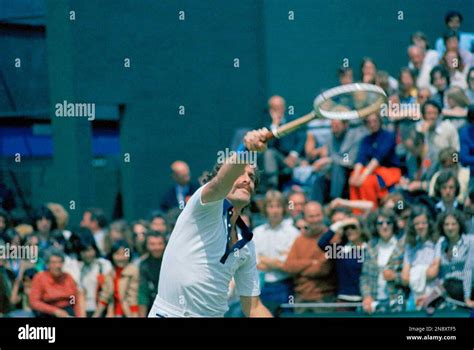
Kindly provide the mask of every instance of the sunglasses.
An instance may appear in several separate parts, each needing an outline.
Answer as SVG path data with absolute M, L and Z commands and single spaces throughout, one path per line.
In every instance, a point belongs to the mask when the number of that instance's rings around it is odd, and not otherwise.
M 375 223 L 379 226 L 381 226 L 385 224 L 390 225 L 391 225 L 394 223 L 390 220 L 379 220 Z
M 296 226 L 298 230 L 304 230 L 302 229 L 307 230 L 309 229 L 309 226 L 305 226 L 307 225 L 303 226 Z
M 359 228 L 355 225 L 349 225 L 345 227 L 345 230 L 350 230 L 348 229 L 352 230 L 355 230 Z

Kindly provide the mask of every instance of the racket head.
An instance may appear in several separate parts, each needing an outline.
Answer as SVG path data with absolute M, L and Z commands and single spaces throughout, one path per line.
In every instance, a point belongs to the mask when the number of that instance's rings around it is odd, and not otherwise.
M 387 96 L 383 89 L 376 85 L 363 83 L 352 83 L 354 84 L 341 85 L 325 91 L 316 97 L 313 104 L 314 112 L 320 117 L 329 119 L 346 120 L 351 120 L 365 117 L 372 113 L 379 111 L 381 105 L 387 101 Z

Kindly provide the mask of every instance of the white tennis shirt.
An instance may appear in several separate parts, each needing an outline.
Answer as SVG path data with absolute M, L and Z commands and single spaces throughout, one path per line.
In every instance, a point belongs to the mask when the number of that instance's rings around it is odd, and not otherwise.
M 204 185 L 195 192 L 186 205 L 179 217 L 164 253 L 161 270 L 157 296 L 148 317 L 222 317 L 228 309 L 227 297 L 231 278 L 235 279 L 237 293 L 241 296 L 256 296 L 260 294 L 259 278 L 256 266 L 255 244 L 251 241 L 240 249 L 233 249 L 223 264 L 221 260 L 226 251 L 228 239 L 228 228 L 230 228 L 230 202 L 223 200 L 202 204 L 201 195 Z M 239 233 L 239 240 L 243 237 Z

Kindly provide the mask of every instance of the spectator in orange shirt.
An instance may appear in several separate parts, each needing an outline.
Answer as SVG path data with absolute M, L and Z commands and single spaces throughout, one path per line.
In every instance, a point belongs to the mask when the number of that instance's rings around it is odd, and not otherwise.
M 307 230 L 303 231 L 296 239 L 291 248 L 284 266 L 284 270 L 293 275 L 294 279 L 296 296 L 296 302 L 330 302 L 335 301 L 336 281 L 336 275 L 334 272 L 333 262 L 327 260 L 324 252 L 319 248 L 317 243 L 321 237 L 328 229 L 323 222 L 324 217 L 322 207 L 318 202 L 310 201 L 304 206 L 304 218 L 307 225 Z
M 51 248 L 46 257 L 46 262 L 48 270 L 43 272 L 39 272 L 33 279 L 29 298 L 31 308 L 38 317 L 60 317 L 83 316 L 80 305 L 80 300 L 77 286 L 71 275 L 62 271 L 65 258 L 64 254 L 59 249 Z

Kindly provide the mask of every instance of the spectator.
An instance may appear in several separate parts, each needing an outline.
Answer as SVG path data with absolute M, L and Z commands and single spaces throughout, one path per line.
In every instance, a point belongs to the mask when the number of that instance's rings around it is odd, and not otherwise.
M 89 229 L 85 228 L 80 228 L 77 233 L 78 239 L 77 249 L 79 258 L 74 267 L 75 271 L 71 274 L 78 275 L 79 285 L 84 298 L 84 312 L 88 317 L 92 317 L 98 306 L 97 303 L 99 295 L 104 286 L 105 280 L 105 276 L 109 274 L 112 270 L 112 266 L 109 260 L 100 257 L 100 252 L 97 246 L 93 235 Z
M 29 296 L 31 292 L 32 281 L 37 272 L 36 268 L 22 268 L 19 275 L 15 281 L 11 293 L 10 301 L 12 305 L 16 305 L 16 308 L 8 314 L 8 317 L 34 317 L 29 300 Z
M 42 206 L 35 211 L 33 221 L 33 225 L 34 229 L 38 236 L 39 240 L 39 249 L 43 251 L 47 249 L 51 246 L 51 232 L 57 228 L 56 220 L 52 212 L 45 206 Z
M 429 276 L 438 277 L 448 296 L 459 301 L 467 301 L 472 307 L 472 258 L 474 254 L 474 236 L 466 234 L 464 223 L 464 219 L 460 211 L 455 210 L 445 212 L 439 216 L 437 224 L 441 237 L 436 246 L 436 256 L 433 264 L 428 271 Z M 436 299 L 431 296 L 429 300 Z
M 418 89 L 417 102 L 420 106 L 432 98 L 431 92 L 430 88 L 426 87 L 422 87 Z
M 459 87 L 463 90 L 467 88 L 467 74 L 470 67 L 464 63 L 461 56 L 458 51 L 451 50 L 445 52 L 441 60 L 440 59 L 440 64 L 448 71 L 450 79 L 450 83 L 449 87 L 453 87 L 455 86 Z
M 340 67 L 338 70 L 338 77 L 340 85 L 345 85 L 353 83 L 353 71 L 351 67 Z
M 432 54 L 436 55 L 434 60 L 432 56 L 427 55 L 425 49 L 417 45 L 413 45 L 408 48 L 408 55 L 410 60 L 408 66 L 413 75 L 416 80 L 416 84 L 415 84 L 418 89 L 423 88 L 429 88 L 430 84 L 430 73 L 433 68 L 436 64 L 439 59 L 437 54 L 434 50 L 429 50 L 431 55 Z
M 439 117 L 441 110 L 438 104 L 434 101 L 430 100 L 425 103 L 422 107 L 422 115 L 423 119 L 416 126 L 417 131 L 422 132 L 427 140 L 430 148 L 432 147 L 436 152 L 440 152 L 443 148 L 451 147 L 458 151 L 460 147 L 459 142 L 459 137 L 458 132 L 450 121 L 441 121 Z M 437 158 L 432 159 L 433 161 Z
M 446 94 L 447 98 L 447 107 L 443 109 L 442 113 L 445 119 L 449 119 L 454 126 L 458 129 L 462 127 L 466 122 L 468 111 L 469 100 L 463 90 L 456 86 L 448 89 Z
M 467 83 L 466 96 L 468 97 L 469 103 L 470 105 L 474 104 L 474 67 L 471 67 L 469 70 L 467 77 Z
M 112 245 L 116 242 L 120 241 L 125 240 L 130 247 L 133 247 L 133 239 L 132 232 L 128 224 L 125 220 L 117 220 L 110 224 L 108 233 L 105 238 L 105 250 L 106 254 L 110 253 Z M 130 253 L 134 253 L 133 249 Z
M 131 228 L 132 226 L 133 240 L 133 248 L 136 253 L 141 257 L 146 253 L 146 235 L 149 229 L 147 221 L 143 220 L 139 220 L 132 223 Z M 165 227 L 165 233 L 166 231 L 166 225 Z
M 4 315 L 10 313 L 11 309 L 10 297 L 12 292 L 13 284 L 15 280 L 15 275 L 13 271 L 8 267 L 7 261 L 0 256 L 0 317 Z
M 443 38 L 446 48 L 445 54 L 448 51 L 454 51 L 458 52 L 464 64 L 469 67 L 473 65 L 474 61 L 473 60 L 473 56 L 470 51 L 459 47 L 459 36 L 457 32 L 452 30 L 448 30 L 444 35 Z
M 449 148 L 442 149 L 439 153 L 439 162 L 441 169 L 432 175 L 429 186 L 429 195 L 435 198 L 435 184 L 438 177 L 442 172 L 443 170 L 450 169 L 455 173 L 459 182 L 460 186 L 460 191 L 457 200 L 462 204 L 466 198 L 469 191 L 469 186 L 470 172 L 469 168 L 462 167 L 459 162 L 459 154 L 454 148 L 448 147 Z
M 304 207 L 307 202 L 306 196 L 304 192 L 299 192 L 293 191 L 295 192 L 290 192 L 288 195 L 288 211 L 292 219 L 294 220 L 303 216 L 303 213 Z
M 427 273 L 435 258 L 435 246 L 438 240 L 438 234 L 434 224 L 431 219 L 429 211 L 424 206 L 417 206 L 413 208 L 407 227 L 405 252 L 401 277 L 404 285 L 410 287 L 411 291 L 408 311 L 414 310 L 415 308 L 420 309 L 427 296 L 431 293 L 434 287 L 434 280 L 433 276 L 428 276 Z M 413 301 L 413 306 L 410 302 Z
M 433 85 L 435 89 L 435 92 L 431 99 L 440 107 L 440 111 L 446 105 L 445 96 L 445 92 L 448 88 L 450 84 L 450 76 L 448 70 L 442 65 L 437 65 L 431 70 L 430 75 L 430 79 L 431 85 Z
M 33 279 L 29 298 L 31 307 L 38 317 L 68 317 L 75 316 L 80 317 L 84 316 L 81 308 L 78 288 L 72 276 L 62 271 L 65 258 L 64 253 L 52 247 L 47 253 L 46 257 L 47 271 L 37 273 Z
M 257 269 L 263 272 L 264 283 L 262 288 L 260 297 L 265 306 L 271 311 L 275 312 L 280 304 L 290 302 L 289 298 L 293 293 L 293 282 L 291 278 L 283 269 L 284 263 L 293 244 L 298 235 L 298 231 L 289 221 L 284 221 L 285 211 L 285 200 L 282 194 L 278 191 L 270 190 L 265 194 L 264 212 L 268 223 L 259 226 L 254 229 L 254 237 L 257 260 Z
M 417 94 L 417 89 L 415 83 L 415 77 L 412 71 L 408 67 L 404 67 L 400 69 L 399 82 L 399 93 L 400 103 L 407 104 L 411 104 L 416 102 Z
M 400 181 L 400 187 L 414 195 L 427 192 L 429 188 L 429 180 L 439 167 L 437 160 L 437 150 L 425 142 L 425 138 L 423 134 L 413 129 L 411 129 L 402 134 L 403 144 L 408 153 L 406 159 L 407 177 L 402 177 Z
M 292 170 L 296 165 L 300 156 L 303 152 L 304 144 L 304 138 L 300 132 L 295 132 L 281 139 L 275 138 L 271 140 L 267 143 L 268 148 L 263 154 L 263 164 L 264 176 L 266 183 L 262 184 L 266 189 L 272 188 L 277 190 L 280 180 L 280 176 L 283 182 L 291 177 Z M 290 121 L 286 114 L 286 103 L 282 96 L 274 95 L 268 101 L 269 112 L 271 120 L 270 130 L 276 129 L 281 125 Z
M 447 210 L 456 209 L 462 211 L 463 209 L 463 204 L 459 202 L 456 198 L 460 193 L 460 185 L 455 172 L 450 169 L 442 171 L 437 178 L 435 183 L 434 190 L 435 197 L 441 200 L 435 206 L 438 213 L 444 212 Z
M 166 243 L 165 237 L 161 234 L 155 231 L 151 231 L 146 234 L 146 247 L 148 255 L 145 259 L 141 261 L 139 268 L 139 281 L 138 294 L 139 316 L 142 317 L 146 317 L 151 309 L 157 293 L 160 273 L 163 254 L 165 249 Z
M 350 188 L 350 200 L 368 200 L 374 203 L 374 208 L 377 208 L 379 199 L 388 194 L 388 189 L 397 183 L 401 177 L 400 163 L 398 158 L 395 153 L 395 134 L 385 130 L 381 127 L 381 119 L 379 115 L 374 113 L 368 116 L 365 120 L 366 125 L 370 132 L 370 135 L 364 137 L 361 141 L 355 166 L 349 180 Z
M 463 49 L 471 52 L 473 48 L 474 34 L 460 31 L 460 27 L 462 23 L 463 19 L 462 15 L 457 11 L 449 11 L 445 17 L 445 23 L 448 30 L 456 32 L 459 38 L 459 47 Z M 444 38 L 438 38 L 436 42 L 435 47 L 439 55 L 441 57 L 446 49 L 445 42 Z
M 361 82 L 365 83 L 374 84 L 375 84 L 375 80 L 377 71 L 377 67 L 373 59 L 369 57 L 365 57 L 362 59 L 361 68 Z
M 156 211 L 152 213 L 152 216 L 150 222 L 150 230 L 153 231 L 157 232 L 165 236 L 166 237 L 170 231 L 168 228 L 166 217 L 164 216 L 162 212 Z
M 57 203 L 48 203 L 46 206 L 53 214 L 56 220 L 57 228 L 63 235 L 66 240 L 71 236 L 71 231 L 67 230 L 66 229 L 69 219 L 69 215 L 63 206 Z
M 354 129 L 350 129 L 348 121 L 331 120 L 331 136 L 327 147 L 327 151 L 323 152 L 322 157 L 317 160 L 313 163 L 313 169 L 316 174 L 311 195 L 311 199 L 322 203 L 326 203 L 330 200 L 341 197 L 348 198 L 348 192 L 347 183 L 350 172 L 354 165 L 358 150 L 358 148 L 362 135 Z
M 88 208 L 83 214 L 83 218 L 81 222 L 81 226 L 89 229 L 93 233 L 96 244 L 100 251 L 102 256 L 105 254 L 105 241 L 106 233 L 105 229 L 107 225 L 107 220 L 105 214 L 103 210 L 99 208 Z
M 362 269 L 362 273 L 360 279 L 361 294 L 363 299 L 363 308 L 365 312 L 371 313 L 375 311 L 400 311 L 404 309 L 405 299 L 405 290 L 402 284 L 401 275 L 404 253 L 404 239 L 399 239 L 395 236 L 396 228 L 395 224 L 396 218 L 393 211 L 385 209 L 380 209 L 373 216 L 374 221 L 371 224 L 376 227 L 372 234 L 373 239 L 369 242 Z
M 474 105 L 471 105 L 468 110 L 468 114 L 467 123 L 464 127 L 459 130 L 459 134 L 461 149 L 460 148 L 459 160 L 464 167 L 469 167 L 470 171 L 471 177 L 469 185 L 469 190 L 472 190 L 474 187 L 474 127 Z
M 359 302 L 362 300 L 359 287 L 363 261 L 368 239 L 367 234 L 362 230 L 358 218 L 348 218 L 333 222 L 328 231 L 319 239 L 318 245 L 320 249 L 326 252 L 326 257 L 330 259 L 335 259 L 336 274 L 338 282 L 337 297 L 337 302 Z M 344 310 L 355 310 L 350 308 Z
M 310 201 L 305 205 L 304 212 L 304 219 L 306 223 L 307 229 L 301 232 L 292 245 L 283 269 L 294 276 L 296 298 L 295 302 L 331 302 L 335 300 L 336 282 L 333 262 L 327 260 L 324 253 L 317 245 L 317 244 L 323 233 L 327 231 L 323 221 L 323 213 L 321 205 L 316 202 Z
M 113 243 L 109 257 L 112 262 L 114 268 L 106 275 L 103 288 L 100 293 L 98 306 L 93 317 L 100 317 L 107 308 L 106 317 L 137 317 L 139 312 L 138 301 L 139 269 L 131 262 L 131 254 L 129 245 L 124 239 Z
M 166 191 L 162 198 L 160 206 L 161 210 L 165 212 L 175 208 L 183 209 L 188 200 L 197 189 L 199 186 L 191 181 L 191 175 L 189 167 L 187 163 L 181 160 L 177 160 L 171 164 L 172 177 L 174 184 Z

